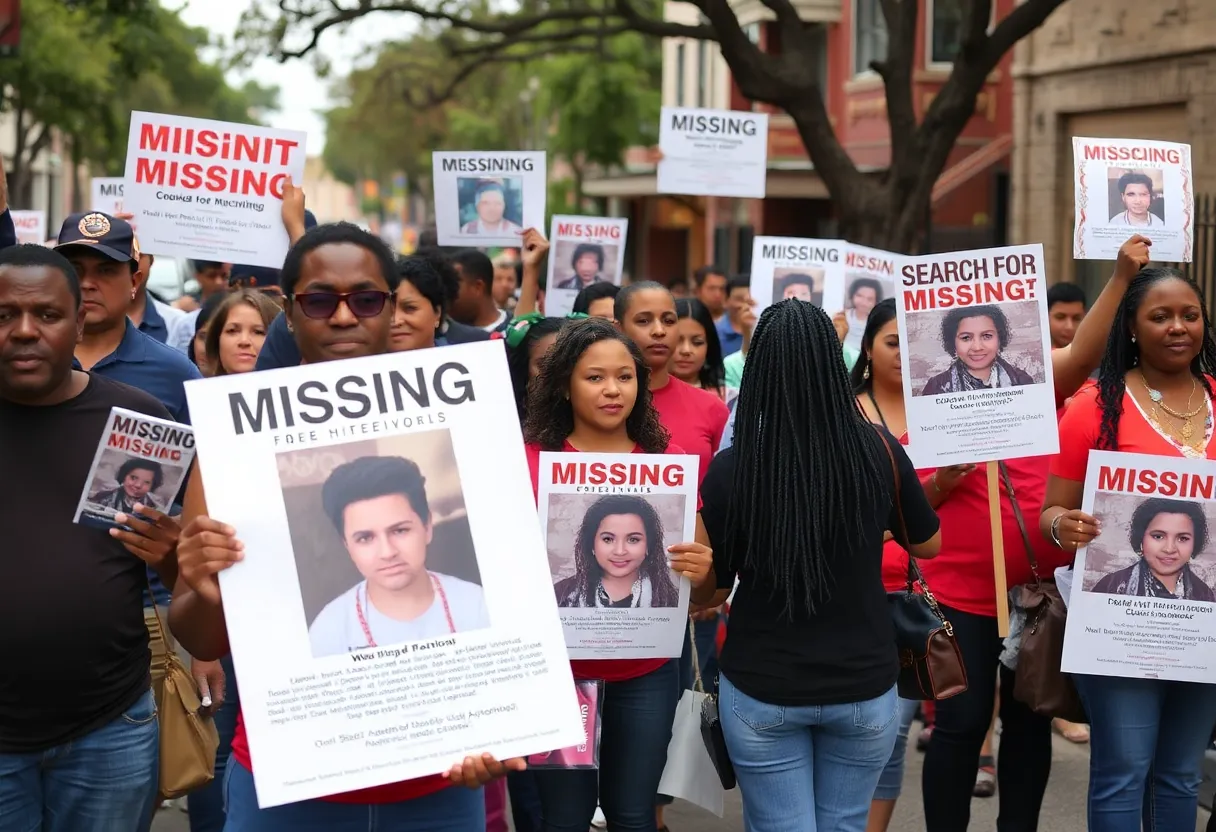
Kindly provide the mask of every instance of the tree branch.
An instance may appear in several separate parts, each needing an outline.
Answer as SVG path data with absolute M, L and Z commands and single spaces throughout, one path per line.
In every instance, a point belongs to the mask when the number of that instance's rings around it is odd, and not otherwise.
M 891 153 L 890 170 L 913 176 L 919 165 L 909 164 L 918 153 L 915 140 L 917 123 L 913 92 L 913 71 L 919 3 L 905 0 L 879 0 L 888 32 L 888 50 L 885 60 L 875 62 L 873 66 L 884 82 Z

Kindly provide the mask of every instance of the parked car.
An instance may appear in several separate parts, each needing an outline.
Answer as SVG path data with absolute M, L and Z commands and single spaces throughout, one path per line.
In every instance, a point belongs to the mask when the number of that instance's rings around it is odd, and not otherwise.
M 198 287 L 188 260 L 156 255 L 146 285 L 148 291 L 164 303 L 171 303 L 186 294 L 197 292 Z

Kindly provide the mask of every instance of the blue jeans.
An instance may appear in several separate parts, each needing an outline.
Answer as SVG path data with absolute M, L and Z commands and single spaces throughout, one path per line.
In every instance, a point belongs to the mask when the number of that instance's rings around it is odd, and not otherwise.
M 906 758 L 907 741 L 912 723 L 919 705 L 917 701 L 900 698 L 898 732 L 892 753 L 883 770 L 873 796 L 873 800 L 897 800 L 901 794 Z
M 263 809 L 258 807 L 252 772 L 234 760 L 229 760 L 223 785 L 226 816 L 224 832 L 485 832 L 485 800 L 483 790 L 452 786 L 426 796 L 402 802 L 382 804 L 350 804 L 310 800 Z
M 816 706 L 784 706 L 768 704 L 747 696 L 722 675 L 720 679 L 720 705 L 724 734 L 743 799 L 744 820 L 747 832 L 864 832 L 871 802 L 883 768 L 889 759 L 898 733 L 899 700 L 894 687 L 877 698 L 853 703 Z
M 230 655 L 220 660 L 225 676 L 225 700 L 213 716 L 219 737 L 216 759 L 214 779 L 211 783 L 188 796 L 187 801 L 190 832 L 222 832 L 225 820 L 224 809 L 223 784 L 239 710 L 239 694 L 232 660 Z
M 541 799 L 545 832 L 588 832 L 598 799 L 612 832 L 656 832 L 655 806 L 658 786 L 665 766 L 676 706 L 680 695 L 678 661 L 670 660 L 656 670 L 639 678 L 604 684 L 601 722 L 600 770 L 537 770 L 536 777 Z
M 20 754 L 0 754 L 0 829 L 13 832 L 129 832 L 136 828 L 145 809 L 155 798 L 158 786 L 156 768 L 159 733 L 154 697 L 150 689 L 120 717 L 77 740 L 40 752 Z
M 1076 675 L 1072 676 L 1091 722 L 1088 822 L 1090 832 L 1141 832 L 1168 832 L 1191 828 L 1195 822 L 1204 753 L 1216 720 L 1216 686 L 1160 680 Z

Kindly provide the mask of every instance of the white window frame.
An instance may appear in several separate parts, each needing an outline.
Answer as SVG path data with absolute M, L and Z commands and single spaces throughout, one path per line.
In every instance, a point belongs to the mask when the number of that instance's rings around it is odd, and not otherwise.
M 924 42 L 925 68 L 932 70 L 950 70 L 953 66 L 953 59 L 946 61 L 935 61 L 933 53 L 935 0 L 926 0 L 925 5 Z M 990 10 L 990 18 L 987 30 L 990 34 L 995 27 L 998 3 L 994 0 Z M 958 1 L 966 4 L 967 0 L 958 0 Z
M 855 0 L 851 4 L 852 22 L 850 44 L 850 54 L 852 77 L 857 78 L 875 77 L 876 73 L 867 65 L 875 60 L 881 60 L 887 56 L 868 56 L 865 66 L 859 66 L 860 60 L 859 38 L 860 32 L 858 25 L 858 13 L 861 3 L 867 3 L 872 7 L 874 14 L 874 27 L 881 27 L 884 33 L 886 32 L 886 23 L 879 0 Z

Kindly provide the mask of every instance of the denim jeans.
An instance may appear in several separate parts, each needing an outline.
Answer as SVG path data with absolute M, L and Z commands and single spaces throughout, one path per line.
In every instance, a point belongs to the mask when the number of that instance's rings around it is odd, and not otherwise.
M 25 754 L 0 754 L 0 829 L 24 832 L 129 832 L 136 828 L 145 809 L 157 795 L 156 765 L 159 733 L 154 697 L 150 689 L 121 716 L 86 736 L 45 751 Z
M 720 711 L 726 741 L 742 795 L 745 826 L 748 832 L 864 832 L 874 791 L 895 743 L 898 730 L 899 700 L 894 687 L 876 698 L 853 703 L 809 706 L 785 706 L 769 704 L 752 698 L 733 686 L 726 675 L 720 677 Z
M 190 832 L 222 832 L 224 825 L 224 779 L 239 710 L 239 693 L 232 658 L 228 656 L 220 660 L 225 676 L 225 700 L 214 714 L 214 722 L 219 736 L 214 779 L 211 783 L 188 796 L 187 801 Z
M 262 809 L 258 807 L 252 772 L 234 760 L 229 760 L 223 785 L 226 816 L 225 832 L 485 832 L 485 802 L 483 790 L 452 786 L 423 797 L 396 803 L 376 804 L 350 804 L 311 800 Z
M 1170 832 L 1194 827 L 1204 753 L 1210 741 L 1210 726 L 1216 723 L 1216 686 L 1170 681 L 1079 675 L 1072 676 L 1091 722 L 1088 822 L 1090 832 L 1141 832 Z
M 934 728 L 924 760 L 922 790 L 926 827 L 933 832 L 967 832 L 981 748 L 990 726 L 998 683 L 1000 687 L 1001 738 L 997 751 L 998 812 L 996 832 L 1032 832 L 1036 831 L 1052 762 L 1051 720 L 1035 713 L 1012 695 L 1016 675 L 997 661 L 1004 645 L 995 617 L 967 613 L 941 605 L 947 619 L 951 622 L 970 686 L 964 693 L 936 702 Z
M 900 698 L 898 732 L 892 753 L 883 770 L 873 796 L 873 800 L 897 800 L 901 794 L 906 758 L 907 743 L 911 725 L 914 719 L 919 704 L 917 701 Z
M 537 770 L 536 779 L 540 792 L 545 832 L 588 832 L 598 799 L 607 819 L 609 832 L 656 832 L 655 809 L 658 785 L 665 767 L 675 710 L 680 694 L 678 662 L 672 659 L 656 670 L 641 677 L 619 682 L 607 682 L 604 687 L 601 722 L 600 770 Z

